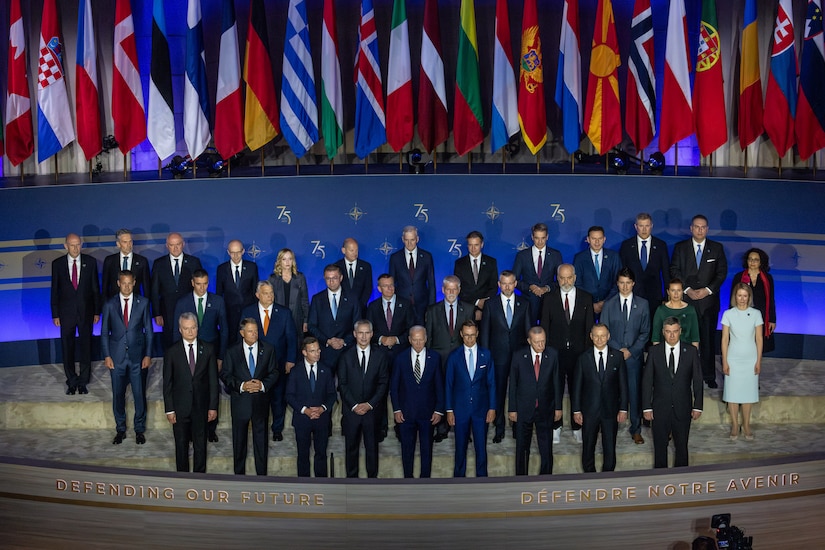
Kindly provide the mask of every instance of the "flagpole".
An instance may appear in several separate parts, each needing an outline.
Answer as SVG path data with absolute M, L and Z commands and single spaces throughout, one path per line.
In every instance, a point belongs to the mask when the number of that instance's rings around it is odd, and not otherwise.
M 502 149 L 502 172 L 503 174 L 506 173 L 506 154 L 503 148 Z
M 570 155 L 571 165 L 571 173 L 575 173 L 575 155 L 573 154 Z
M 641 150 L 640 153 L 640 173 L 644 174 L 644 150 Z
M 124 152 L 123 157 L 123 178 L 125 182 L 127 178 L 127 168 L 126 164 L 127 160 L 127 156 Z
M 748 147 L 745 147 L 744 154 L 744 175 L 747 176 L 748 172 Z
M 261 173 L 261 177 L 265 176 L 265 171 L 264 152 L 264 148 L 262 145 L 260 152 Z
M 437 153 L 435 149 L 433 149 L 431 153 L 431 156 L 433 160 L 434 168 L 434 174 L 437 173 Z
M 403 158 L 403 154 L 400 150 L 399 153 L 399 173 L 402 173 L 403 171 L 403 163 L 402 165 Z
M 21 187 L 24 183 L 24 164 L 22 161 L 19 166 L 20 168 L 20 175 Z
M 609 173 L 609 151 L 608 154 L 605 155 L 605 172 L 606 174 Z
M 193 159 L 192 166 L 193 164 L 193 179 L 197 179 L 197 167 L 196 160 L 198 159 Z
M 334 174 L 334 159 L 332 158 L 330 158 L 330 173 L 331 175 Z
M 89 173 L 89 181 L 92 182 L 92 167 L 91 160 L 88 160 L 87 162 Z
M 782 177 L 782 157 L 779 157 L 778 161 L 779 163 L 779 171 L 778 173 L 779 177 Z
M 538 154 L 535 155 L 536 163 L 536 173 L 539 174 L 540 172 L 540 160 Z
M 58 177 L 59 173 L 58 172 L 58 168 L 57 153 L 55 153 L 54 158 L 54 165 L 55 183 L 58 183 Z
M 296 175 L 300 175 L 300 159 L 296 157 Z
M 471 174 L 472 172 L 472 153 L 471 151 L 467 153 L 468 169 L 468 174 Z
M 368 159 L 366 156 L 364 159 L 365 174 L 368 174 Z
M 674 165 L 675 170 L 674 175 L 678 175 L 678 142 L 674 145 L 675 148 L 674 153 L 675 167 Z
M 162 175 L 162 171 L 161 160 L 159 156 L 158 159 L 158 179 L 161 179 Z

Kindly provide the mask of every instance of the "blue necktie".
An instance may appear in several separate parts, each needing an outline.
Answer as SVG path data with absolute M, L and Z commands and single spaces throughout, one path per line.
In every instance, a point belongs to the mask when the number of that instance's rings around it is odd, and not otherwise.
M 311 367 L 309 378 L 310 387 L 312 394 L 315 391 L 316 379 L 315 371 L 314 370 L 315 366 L 314 363 Z
M 509 298 L 507 299 L 506 314 L 506 319 L 508 327 L 509 328 L 511 328 L 513 317 L 513 311 L 511 305 L 511 299 Z
M 697 245 L 696 259 L 696 263 L 697 269 L 700 268 L 701 262 L 702 253 L 701 244 Z
M 336 296 L 336 294 L 333 294 L 332 299 L 331 309 L 333 318 L 335 321 L 337 318 L 338 306 Z
M 123 257 L 122 266 L 122 270 L 126 271 L 127 269 L 128 271 L 128 257 L 126 256 Z
M 594 255 L 594 264 L 596 272 L 596 278 L 600 280 L 600 268 L 599 259 L 599 255 L 598 253 Z
M 643 240 L 641 246 L 640 258 L 641 266 L 642 270 L 646 270 L 648 262 L 648 253 L 647 249 L 646 240 Z
M 468 367 L 470 379 L 472 380 L 474 379 L 475 369 L 475 362 L 474 355 L 472 349 L 469 349 L 469 361 Z
M 254 377 L 255 367 L 255 360 L 253 352 L 253 346 L 249 346 L 249 350 L 248 363 L 249 367 L 250 375 Z

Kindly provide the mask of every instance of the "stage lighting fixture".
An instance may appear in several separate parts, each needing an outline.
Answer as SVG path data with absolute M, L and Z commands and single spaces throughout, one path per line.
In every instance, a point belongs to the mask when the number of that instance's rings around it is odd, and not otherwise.
M 220 177 L 223 172 L 227 171 L 228 165 L 229 163 L 216 153 L 210 153 L 205 156 L 204 160 L 208 171 L 209 177 L 215 178 Z
M 109 152 L 109 151 L 118 148 L 119 144 L 113 135 L 106 135 L 102 140 L 102 152 L 105 153 Z
M 175 155 L 167 167 L 169 168 L 175 179 L 181 179 L 191 167 L 191 158 L 188 154 L 185 158 L 179 155 Z
M 653 174 L 660 175 L 663 173 L 665 166 L 665 160 L 664 155 L 660 152 L 654 152 L 650 157 L 647 164 L 648 164 L 649 171 Z
M 423 153 L 418 149 L 416 148 L 411 150 L 406 153 L 406 160 L 409 167 L 410 173 L 415 174 L 419 174 L 423 173 L 425 165 L 423 157 Z
M 629 161 L 628 155 L 623 151 L 617 151 L 612 154 L 612 164 L 617 174 L 622 175 L 627 174 Z
M 508 142 L 505 146 L 507 153 L 512 157 L 516 156 L 520 151 L 521 143 L 517 135 L 515 135 L 510 138 Z

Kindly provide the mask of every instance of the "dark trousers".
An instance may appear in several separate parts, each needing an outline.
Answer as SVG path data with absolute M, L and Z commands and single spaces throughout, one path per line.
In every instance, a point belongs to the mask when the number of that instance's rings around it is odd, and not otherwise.
M 486 450 L 487 438 L 486 414 L 479 414 L 465 417 L 456 417 L 455 432 L 455 454 L 454 477 L 466 477 L 466 456 L 469 442 L 470 432 L 472 431 L 476 462 L 476 477 L 487 477 L 487 454 Z
M 364 443 L 366 472 L 368 478 L 376 478 L 378 473 L 378 456 L 377 421 L 376 410 L 372 410 L 362 415 L 358 415 L 351 411 L 343 411 L 343 426 L 345 441 L 345 455 L 346 477 L 356 479 L 359 475 L 359 450 L 362 438 Z
M 248 435 L 250 421 L 252 425 L 253 450 L 256 473 L 258 475 L 267 475 L 268 442 L 267 437 L 267 428 L 268 414 L 252 413 L 251 417 L 240 417 L 233 411 L 232 425 L 234 472 L 239 475 L 245 475 L 246 460 L 248 449 Z
M 327 461 L 327 450 L 330 420 L 328 411 L 318 419 L 312 420 L 307 419 L 301 422 L 301 426 L 295 426 L 295 432 L 297 451 L 297 477 L 310 477 L 310 445 L 314 446 L 314 473 L 316 478 L 323 478 L 328 476 Z M 299 411 L 293 414 L 300 414 Z
M 697 312 L 699 329 L 699 352 L 703 378 L 705 382 L 715 381 L 716 377 L 716 330 L 718 322 L 719 312 L 719 306 L 702 309 L 697 308 Z
M 559 361 L 559 366 L 563 377 L 562 384 L 563 388 L 566 380 L 567 384 L 567 390 L 568 396 L 572 390 L 575 369 L 578 358 L 581 353 L 574 352 L 570 350 L 563 349 L 558 351 Z M 570 425 L 572 430 L 580 430 L 582 426 L 574 421 L 573 416 L 572 406 L 569 412 Z M 554 422 L 553 429 L 561 428 L 563 424 L 563 419 Z
M 688 442 L 691 420 L 678 420 L 671 414 L 659 411 L 654 411 L 654 418 L 651 425 L 654 443 L 654 468 L 667 468 L 668 464 L 667 450 L 671 434 L 674 444 L 675 454 L 674 467 L 688 466 Z
M 420 452 L 420 478 L 429 478 L 431 474 L 434 427 L 428 418 L 413 419 L 406 417 L 404 422 L 398 425 L 400 434 L 402 463 L 405 479 L 414 477 L 413 473 L 416 439 L 418 439 Z
M 176 423 L 172 425 L 175 445 L 176 468 L 178 472 L 190 472 L 189 451 L 190 441 L 193 448 L 193 472 L 206 473 L 207 439 L 207 433 L 206 429 L 207 417 L 203 414 L 194 414 L 188 418 L 177 417 Z
M 287 405 L 285 396 L 287 380 L 282 370 L 278 369 L 281 375 L 272 389 L 270 399 L 270 406 L 272 417 L 271 431 L 273 435 L 277 433 L 282 433 L 284 429 L 286 407 Z
M 643 368 L 642 361 L 632 357 L 626 361 L 627 370 L 628 392 L 629 407 L 628 414 L 630 421 L 629 432 L 631 435 L 640 433 L 641 429 L 642 414 L 641 407 L 641 380 Z
M 496 436 L 504 437 L 507 419 L 507 412 L 505 409 L 510 368 L 509 360 L 503 364 L 495 363 L 496 395 L 496 416 L 494 422 Z
M 146 410 L 144 404 L 143 386 L 140 372 L 146 369 L 140 369 L 140 364 L 121 363 L 110 371 L 113 397 L 113 411 L 117 432 L 126 432 L 126 427 L 125 395 L 127 386 L 131 385 L 135 408 L 134 427 L 136 433 L 144 433 L 146 426 Z
M 535 426 L 538 448 L 541 460 L 539 474 L 544 475 L 552 474 L 553 464 L 552 439 L 552 422 L 543 420 L 533 421 L 524 421 L 518 420 L 516 424 L 516 475 L 528 475 L 530 449 Z
M 91 369 L 91 349 L 92 327 L 91 322 L 67 322 L 61 319 L 60 332 L 64 371 L 68 387 L 85 386 L 89 384 Z M 75 361 L 79 362 L 79 375 L 75 365 Z
M 602 440 L 603 464 L 602 471 L 615 471 L 616 455 L 615 451 L 617 435 L 618 423 L 616 416 L 603 418 L 590 416 L 583 419 L 582 434 L 582 465 L 584 472 L 596 472 L 595 457 L 595 449 L 599 433 L 601 430 Z

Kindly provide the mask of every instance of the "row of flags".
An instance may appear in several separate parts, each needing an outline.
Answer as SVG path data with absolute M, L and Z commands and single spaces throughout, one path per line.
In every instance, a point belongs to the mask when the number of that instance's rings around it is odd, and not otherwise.
M 702 0 L 698 51 L 690 53 L 684 0 L 670 0 L 659 125 L 657 129 L 652 14 L 650 0 L 634 0 L 623 125 L 619 91 L 619 54 L 612 0 L 598 0 L 586 90 L 583 94 L 578 0 L 564 0 L 554 100 L 562 112 L 562 143 L 569 153 L 578 149 L 585 134 L 600 155 L 621 144 L 626 133 L 638 151 L 649 147 L 658 129 L 660 152 L 695 133 L 701 154 L 706 157 L 728 141 L 720 45 L 715 0 Z M 268 43 L 264 0 L 252 0 L 242 72 L 233 0 L 222 0 L 217 96 L 214 122 L 210 120 L 201 0 L 187 0 L 183 132 L 188 154 L 196 159 L 212 142 L 225 159 L 247 147 L 256 151 L 281 133 L 298 159 L 322 138 L 331 160 L 343 145 L 343 103 L 334 0 L 324 0 L 320 95 L 316 90 L 306 0 L 290 0 L 287 12 L 280 103 L 276 96 Z M 746 0 L 741 37 L 738 113 L 738 136 L 743 150 L 766 132 L 781 157 L 796 143 L 803 160 L 825 146 L 825 45 L 823 41 L 822 0 L 808 0 L 801 57 L 797 64 L 791 0 L 778 0 L 766 95 L 762 98 L 756 0 Z M 37 94 L 38 162 L 45 161 L 76 139 L 88 160 L 101 152 L 100 102 L 91 0 L 79 0 L 76 98 L 77 134 L 72 123 L 64 71 L 61 34 L 55 0 L 44 0 L 38 55 Z M 170 52 L 163 0 L 153 0 L 149 91 L 145 111 L 130 0 L 116 0 L 112 94 L 113 133 L 124 155 L 147 137 L 160 159 L 169 158 L 176 148 Z M 361 159 L 386 143 L 399 152 L 414 138 L 412 74 L 405 0 L 393 0 L 385 107 L 373 0 L 362 0 L 353 78 L 355 87 L 355 152 Z M 519 133 L 534 155 L 547 143 L 543 60 L 536 0 L 525 0 L 519 58 L 512 57 L 508 0 L 497 0 L 493 64 L 493 104 L 489 123 L 491 149 L 496 152 Z M 461 0 L 452 127 L 455 150 L 462 156 L 482 144 L 484 134 L 474 0 Z M 437 0 L 425 0 L 417 113 L 419 139 L 429 152 L 448 140 L 448 117 Z M 0 140 L 11 163 L 17 166 L 33 153 L 32 117 L 20 0 L 11 0 L 5 132 L 0 129 Z

